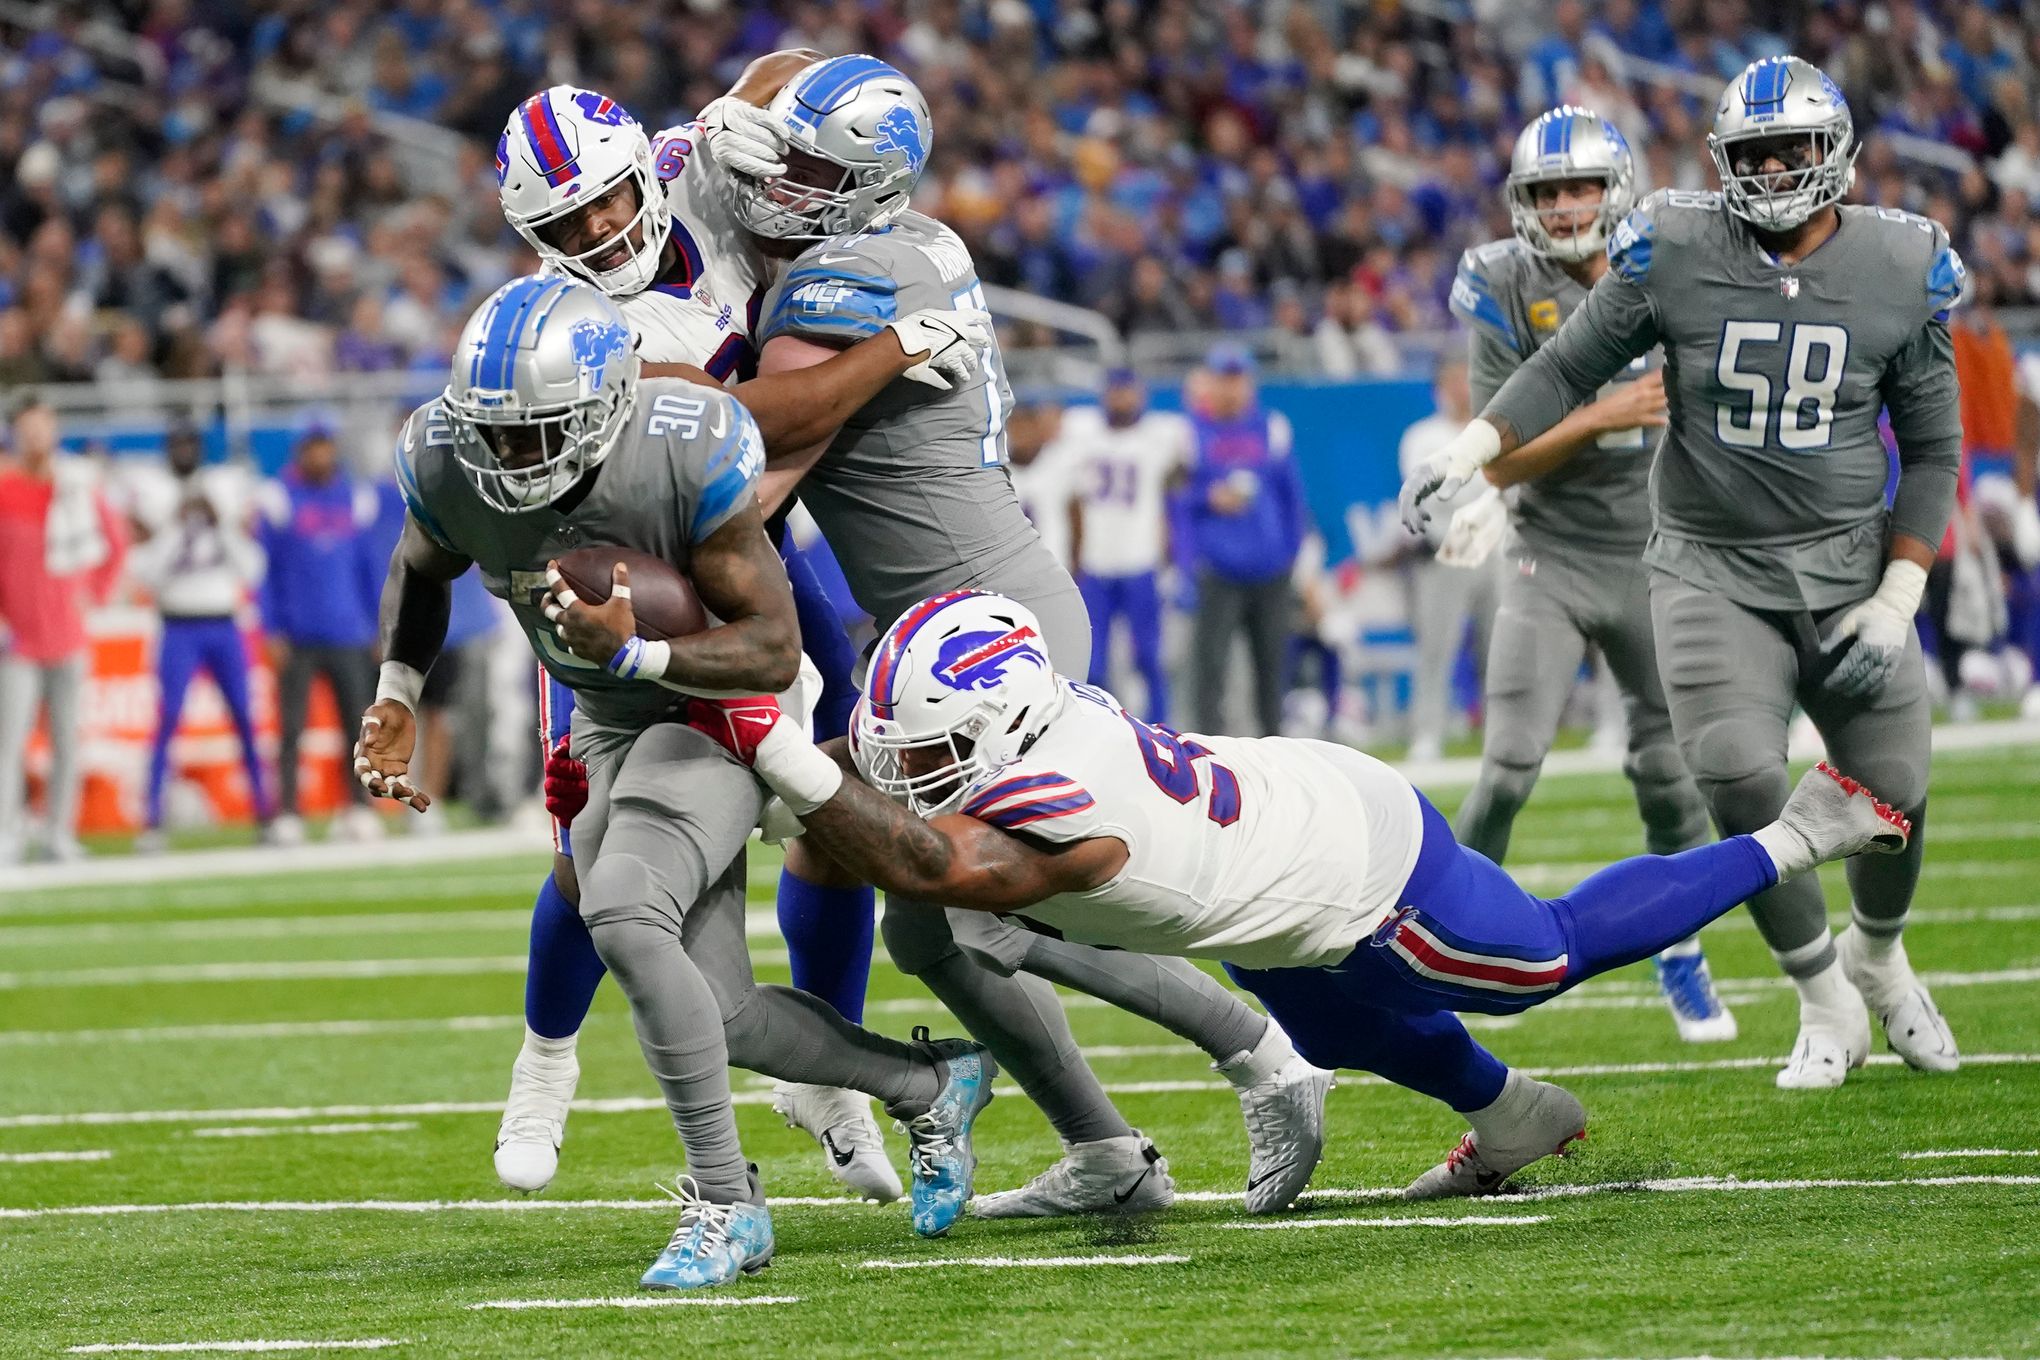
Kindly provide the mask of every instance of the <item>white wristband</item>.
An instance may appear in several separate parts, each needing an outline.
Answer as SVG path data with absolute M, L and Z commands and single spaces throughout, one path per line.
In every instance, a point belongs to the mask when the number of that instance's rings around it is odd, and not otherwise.
M 777 794 L 796 818 L 803 818 L 833 798 L 844 782 L 843 768 L 809 741 L 799 724 L 782 715 L 769 733 L 757 743 L 753 768 L 761 779 Z
M 1905 618 L 1911 618 L 1918 610 L 1927 582 L 1928 571 L 1917 563 L 1907 559 L 1894 559 L 1888 563 L 1875 598 Z
M 1482 419 L 1471 420 L 1458 438 L 1459 444 L 1463 446 L 1463 455 L 1475 470 L 1485 467 L 1499 457 L 1501 452 L 1501 436 L 1495 426 Z
M 664 677 L 670 662 L 671 649 L 666 641 L 650 641 L 631 636 L 608 663 L 607 669 L 620 678 L 658 680 Z
M 398 703 L 414 714 L 418 712 L 422 690 L 426 677 L 424 673 L 404 663 L 393 661 L 387 661 L 381 664 L 375 698 L 378 702 L 386 700 Z

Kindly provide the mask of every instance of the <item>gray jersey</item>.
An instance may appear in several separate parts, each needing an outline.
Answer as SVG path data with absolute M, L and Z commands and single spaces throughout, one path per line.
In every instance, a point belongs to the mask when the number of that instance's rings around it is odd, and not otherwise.
M 944 590 L 968 587 L 993 588 L 1023 600 L 1069 579 L 1022 511 L 1006 467 L 1006 423 L 1013 399 L 995 346 L 974 376 L 953 390 L 943 391 L 906 379 L 896 380 L 847 422 L 798 491 L 843 567 L 852 594 L 883 629 L 915 602 Z M 832 238 L 800 256 L 764 302 L 759 348 L 781 334 L 837 346 L 869 338 L 896 318 L 924 308 L 983 307 L 983 295 L 968 251 L 952 231 L 911 210 L 878 231 Z
M 1747 225 L 1727 212 L 1718 194 L 1659 191 L 1632 213 L 1610 240 L 1611 269 L 1571 319 L 1503 387 L 1486 410 L 1527 439 L 1547 429 L 1653 344 L 1664 348 L 1671 423 L 1653 472 L 1654 533 L 1645 558 L 1651 565 L 1755 609 L 1820 610 L 1859 601 L 1873 591 L 1885 561 L 1886 527 L 1938 544 L 1951 512 L 1960 447 L 1958 392 L 1946 316 L 1963 292 L 1963 267 L 1940 225 L 1894 210 L 1842 206 L 1838 231 L 1806 259 L 1785 266 L 1768 255 Z M 1887 517 L 1888 456 L 1877 423 L 1887 408 L 1899 448 L 1900 482 Z
M 616 678 L 602 666 L 568 653 L 542 613 L 546 564 L 564 551 L 591 545 L 625 546 L 647 552 L 685 572 L 694 549 L 739 512 L 752 496 L 763 465 L 763 443 L 752 417 L 731 394 L 676 378 L 641 379 L 634 413 L 582 498 L 565 513 L 551 506 L 514 515 L 494 509 L 478 495 L 455 460 L 452 426 L 436 398 L 411 414 L 400 436 L 396 474 L 412 520 L 441 547 L 476 562 L 488 591 L 509 603 L 546 671 L 575 691 L 577 708 L 606 728 L 635 729 L 669 712 L 679 696 L 657 683 Z
M 1640 553 L 1650 532 L 1648 473 L 1659 440 L 1654 433 L 1640 428 L 1604 433 L 1560 468 L 1519 486 L 1511 505 L 1511 524 L 1533 552 L 1552 556 L 1572 545 Z M 1470 388 L 1476 409 L 1483 408 L 1517 368 L 1551 338 L 1587 298 L 1589 290 L 1558 265 L 1512 237 L 1472 249 L 1462 256 L 1451 294 L 1452 310 L 1470 326 Z M 1661 355 L 1654 349 L 1632 360 L 1614 381 L 1628 382 L 1661 365 Z

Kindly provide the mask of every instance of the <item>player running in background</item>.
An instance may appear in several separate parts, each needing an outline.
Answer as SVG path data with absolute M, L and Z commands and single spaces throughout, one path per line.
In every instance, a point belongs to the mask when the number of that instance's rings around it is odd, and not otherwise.
M 1484 676 L 1484 738 L 1480 777 L 1458 813 L 1455 830 L 1462 843 L 1502 863 L 1515 817 L 1530 797 L 1590 643 L 1601 648 L 1623 696 L 1628 720 L 1624 772 L 1633 786 L 1649 852 L 1668 855 L 1709 839 L 1706 804 L 1681 759 L 1660 681 L 1642 553 L 1650 529 L 1647 478 L 1666 410 L 1659 352 L 1637 357 L 1597 399 L 1484 470 L 1493 488 L 1515 488 L 1509 508 L 1513 570 L 1505 573 Z M 1607 269 L 1607 238 L 1636 204 L 1631 148 L 1612 123 L 1587 110 L 1566 106 L 1544 113 L 1516 141 L 1505 192 L 1515 235 L 1471 250 L 1461 260 L 1452 293 L 1452 309 L 1470 326 L 1470 380 L 1474 409 L 1484 408 L 1511 374 L 1555 334 Z M 1735 1020 L 1715 993 L 1698 938 L 1679 941 L 1655 960 L 1658 978 L 1681 1037 L 1694 1043 L 1735 1038 Z M 1501 501 L 1492 493 L 1454 518 L 1499 513 Z
M 1147 410 L 1145 389 L 1134 370 L 1122 368 L 1109 371 L 1099 406 L 1066 411 L 1058 443 L 1069 462 L 1079 508 L 1076 537 L 1077 579 L 1091 617 L 1093 640 L 1088 679 L 1093 685 L 1108 685 L 1112 633 L 1116 622 L 1123 622 L 1146 690 L 1145 712 L 1151 722 L 1166 722 L 1170 700 L 1162 646 L 1162 607 L 1158 572 L 1165 557 L 1167 517 L 1165 496 L 1172 483 L 1182 481 L 1195 458 L 1195 433 L 1182 415 Z
M 1490 1193 L 1511 1173 L 1583 1135 L 1586 1111 L 1566 1090 L 1512 1072 L 1472 1040 L 1454 1011 L 1514 1014 L 1686 937 L 1748 896 L 1844 855 L 1904 849 L 1906 820 L 1826 766 L 1808 773 L 1772 823 L 1712 845 L 1615 863 L 1558 898 L 1536 899 L 1485 857 L 1457 844 L 1444 817 L 1392 767 L 1349 748 L 1311 740 L 1180 735 L 1135 719 L 1108 693 L 1055 675 L 1030 611 L 998 595 L 963 590 L 916 605 L 881 640 L 849 743 L 818 750 L 770 698 L 690 705 L 691 721 L 753 766 L 816 842 L 888 891 L 964 909 L 1020 915 L 1067 936 L 1125 949 L 1222 960 L 1232 979 L 1256 994 L 1314 1063 L 1368 1070 L 1447 1102 L 1472 1125 L 1458 1149 L 1404 1192 L 1412 1199 Z
M 426 807 L 408 780 L 419 694 L 444 636 L 452 580 L 477 565 L 490 592 L 507 601 L 548 673 L 577 693 L 573 747 L 588 769 L 589 800 L 577 818 L 573 851 L 581 914 L 601 960 L 627 995 L 644 1057 L 662 1090 L 687 1156 L 680 1225 L 642 1281 L 649 1287 L 692 1288 L 721 1283 L 769 1262 L 774 1243 L 761 1185 L 738 1144 L 727 1066 L 868 1092 L 906 1123 L 914 1146 L 914 1228 L 925 1236 L 946 1232 L 970 1195 L 972 1118 L 990 1097 L 991 1063 L 968 1041 L 899 1043 L 856 1026 L 808 993 L 753 982 L 744 929 L 745 845 L 762 808 L 755 781 L 678 720 L 686 693 L 793 688 L 804 673 L 791 588 L 762 526 L 754 489 L 765 455 L 754 421 L 732 395 L 679 378 L 640 379 L 631 333 L 618 308 L 590 285 L 532 275 L 506 284 L 470 319 L 457 345 L 447 392 L 411 414 L 400 437 L 396 471 L 409 513 L 382 597 L 382 670 L 377 699 L 364 716 L 355 769 L 371 792 Z M 562 553 L 591 544 L 638 548 L 688 574 L 714 626 L 664 643 L 638 640 L 624 570 L 600 607 L 579 603 L 552 566 Z
M 1559 333 L 1522 364 L 1465 432 L 1404 484 L 1405 518 L 1421 522 L 1425 504 L 1553 428 L 1654 345 L 1664 347 L 1671 420 L 1653 476 L 1655 530 L 1645 554 L 1664 685 L 1676 736 L 1722 833 L 1734 836 L 1772 819 L 1790 791 L 1785 738 L 1795 702 L 1804 707 L 1835 757 L 1922 826 L 1928 786 L 1930 711 L 1913 615 L 1953 506 L 1961 433 L 1948 313 L 1961 299 L 1964 270 L 1941 225 L 1900 211 L 1843 205 L 1856 153 L 1851 116 L 1839 89 L 1818 68 L 1791 56 L 1754 62 L 1722 94 L 1709 142 L 1724 192 L 1652 194 L 1616 231 L 1609 248 L 1611 267 Z M 1900 938 L 1916 887 L 1924 841 L 1916 832 L 1905 855 L 1850 864 L 1853 923 L 1831 941 L 1819 882 L 1810 876 L 1767 889 L 1750 904 L 1767 943 L 1800 992 L 1800 1031 L 1780 1087 L 1834 1087 L 1868 1057 L 1867 999 L 1899 1055 L 1920 1070 L 1951 1071 L 1959 1062 L 1954 1038 L 1909 963 Z M 1888 511 L 1880 410 L 1889 410 L 1901 476 Z
M 760 426 L 766 449 L 804 448 L 891 380 L 910 370 L 920 381 L 947 385 L 939 369 L 969 372 L 977 351 L 952 332 L 967 321 L 953 310 L 903 319 L 903 325 L 931 330 L 913 349 L 943 347 L 927 364 L 912 364 L 891 342 L 848 350 L 823 371 L 796 379 L 755 380 L 751 331 L 770 267 L 731 213 L 723 171 L 700 147 L 730 110 L 760 112 L 737 98 L 718 100 L 699 120 L 650 137 L 620 104 L 601 93 L 562 85 L 536 93 L 512 110 L 497 150 L 503 213 L 554 274 L 591 283 L 615 300 L 632 326 L 648 374 L 730 383 Z M 499 1177 L 514 1189 L 541 1190 L 555 1175 L 569 1105 L 578 1082 L 577 1037 L 604 970 L 578 914 L 570 858 L 561 854 L 535 905 L 527 970 L 526 1026 L 493 1158 Z M 795 983 L 854 1020 L 862 1017 L 870 957 L 873 894 L 867 886 L 837 889 L 783 873 L 778 900 Z M 776 1106 L 822 1144 L 830 1172 L 859 1193 L 884 1202 L 902 1192 L 865 1098 L 854 1092 L 788 1087 Z M 805 557 L 772 526 L 793 585 L 804 647 L 824 676 L 815 716 L 823 732 L 841 732 L 854 698 L 852 652 Z M 548 772 L 572 774 L 573 764 L 565 733 L 572 711 L 571 690 L 548 686 Z M 807 64 L 812 53 L 762 57 L 738 86 Z
M 1024 1187 L 978 1201 L 972 1212 L 992 1218 L 1164 1208 L 1175 1194 L 1162 1157 L 1115 1109 L 1081 1056 L 1051 983 L 1070 986 L 1152 1020 L 1201 1047 L 1239 1092 L 1251 1144 L 1248 1204 L 1257 1211 L 1281 1207 L 1303 1187 L 1321 1154 L 1323 1100 L 1332 1078 L 1299 1059 L 1280 1028 L 1182 960 L 1097 950 L 965 912 L 949 916 L 891 897 L 881 927 L 895 965 L 925 983 L 988 1047 L 1055 1126 L 1067 1155 Z M 766 380 L 805 373 L 912 307 L 982 306 L 982 292 L 967 247 L 942 224 L 907 208 L 932 148 L 933 129 L 922 93 L 898 71 L 871 56 L 843 56 L 806 67 L 769 104 L 778 162 L 731 167 L 736 212 L 766 250 L 791 262 L 762 307 L 760 368 Z M 796 490 L 832 547 L 856 599 L 883 630 L 933 592 L 967 586 L 996 588 L 1034 609 L 1049 651 L 1074 670 L 1090 664 L 1090 627 L 1078 589 L 1023 514 L 1007 470 L 1006 422 L 1014 403 L 994 341 L 981 371 L 949 392 L 896 381 L 828 437 L 795 456 L 769 458 L 760 496 L 769 513 Z M 788 862 L 816 881 L 866 882 L 796 841 Z

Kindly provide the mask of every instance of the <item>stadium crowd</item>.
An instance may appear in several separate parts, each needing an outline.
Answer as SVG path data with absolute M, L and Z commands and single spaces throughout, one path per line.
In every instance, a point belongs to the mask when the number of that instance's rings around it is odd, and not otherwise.
M 603 88 L 654 127 L 681 121 L 727 85 L 749 55 L 792 44 L 878 53 L 914 74 L 931 100 L 942 147 L 918 200 L 960 230 L 988 279 L 1101 310 L 1128 333 L 1272 327 L 1295 334 L 1332 374 L 1401 369 L 1398 335 L 1443 330 L 1453 262 L 1462 247 L 1507 232 L 1496 193 L 1514 132 L 1534 113 L 1564 99 L 1594 107 L 1626 130 L 1655 186 L 1702 187 L 1709 173 L 1702 142 L 1712 90 L 1754 57 L 1792 49 L 1836 74 L 1867 138 L 1856 195 L 1950 223 L 1986 299 L 2031 304 L 2040 287 L 2040 25 L 2013 0 L 1859 0 L 1754 10 L 1742 0 L 1626 0 L 1424 6 L 1107 0 L 865 0 L 860 4 L 544 3 L 539 0 L 125 0 L 54 6 L 46 28 L 0 27 L 0 383 L 205 376 L 234 366 L 277 374 L 439 368 L 465 310 L 529 261 L 496 212 L 489 152 L 507 109 L 533 87 L 562 80 Z M 452 130 L 451 147 L 426 140 L 426 123 Z

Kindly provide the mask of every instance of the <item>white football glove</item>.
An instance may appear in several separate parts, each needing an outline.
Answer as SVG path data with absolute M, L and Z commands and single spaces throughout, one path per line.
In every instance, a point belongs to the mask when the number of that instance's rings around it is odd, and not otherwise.
M 786 174 L 784 154 L 787 143 L 780 125 L 767 110 L 727 94 L 704 107 L 699 118 L 707 130 L 710 155 L 724 170 L 760 180 Z
M 1447 500 L 1462 490 L 1483 467 L 1500 455 L 1500 436 L 1495 427 L 1477 418 L 1437 452 L 1422 460 L 1403 483 L 1399 499 L 1401 522 L 1411 534 L 1422 534 L 1432 518 L 1430 507 L 1433 502 Z
M 1501 545 L 1507 529 L 1507 509 L 1498 490 L 1491 488 L 1455 513 L 1436 555 L 1438 561 L 1449 566 L 1470 569 L 1483 565 Z
M 1926 569 L 1906 559 L 1889 562 L 1877 593 L 1843 613 L 1821 649 L 1834 662 L 1822 685 L 1828 691 L 1845 697 L 1866 698 L 1878 694 L 1889 682 L 1905 652 L 1927 578 Z
M 970 378 L 979 365 L 981 352 L 989 348 L 994 339 L 993 319 L 987 311 L 964 308 L 955 310 L 921 309 L 888 324 L 887 328 L 895 333 L 906 356 L 927 355 L 902 376 L 941 390 L 949 390 Z
M 758 826 L 761 841 L 767 844 L 780 845 L 787 840 L 800 836 L 804 831 L 804 825 L 782 798 L 774 794 L 768 796 L 760 817 Z

